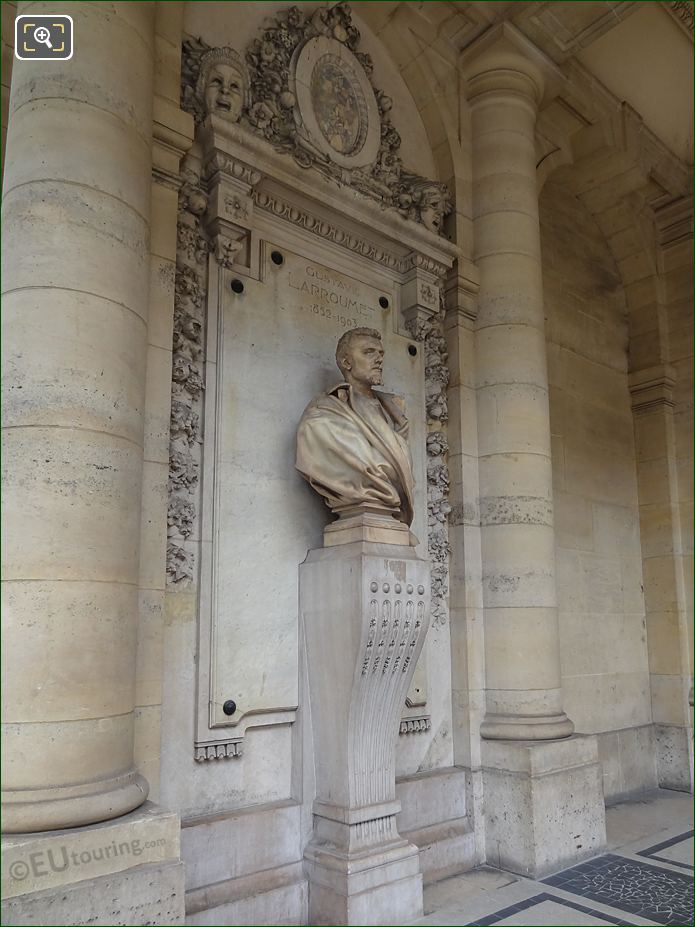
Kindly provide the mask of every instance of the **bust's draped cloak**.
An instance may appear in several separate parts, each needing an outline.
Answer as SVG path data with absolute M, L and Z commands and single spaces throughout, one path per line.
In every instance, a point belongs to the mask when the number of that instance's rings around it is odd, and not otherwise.
M 410 525 L 413 517 L 413 483 L 411 458 L 403 432 L 407 432 L 407 423 L 404 418 L 397 422 L 388 396 L 375 392 L 386 415 L 382 420 L 374 416 L 374 421 L 367 421 L 355 410 L 351 385 L 341 382 L 327 393 L 312 400 L 305 410 L 298 427 L 296 467 L 332 509 L 363 503 L 369 503 L 390 510 L 396 518 Z

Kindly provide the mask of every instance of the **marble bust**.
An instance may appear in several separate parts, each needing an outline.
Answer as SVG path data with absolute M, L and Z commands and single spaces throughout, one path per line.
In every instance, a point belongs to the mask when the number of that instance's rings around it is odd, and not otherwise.
M 380 332 L 367 328 L 355 328 L 344 333 L 337 344 L 336 361 L 344 379 L 330 390 L 312 400 L 306 408 L 298 426 L 296 467 L 313 488 L 324 497 L 326 503 L 341 519 L 368 513 L 410 525 L 413 517 L 413 482 L 411 458 L 407 442 L 408 422 L 398 397 L 373 388 L 381 385 L 384 351 Z
M 237 122 L 242 114 L 248 91 L 248 78 L 246 69 L 238 53 L 229 47 L 211 49 L 202 56 L 197 86 L 198 98 L 204 102 L 205 113 L 219 116 L 230 122 Z

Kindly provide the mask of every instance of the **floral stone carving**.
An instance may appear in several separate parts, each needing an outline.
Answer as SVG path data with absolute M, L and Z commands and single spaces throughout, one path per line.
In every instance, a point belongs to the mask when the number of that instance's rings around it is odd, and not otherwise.
M 200 39 L 185 41 L 182 68 L 182 106 L 200 122 L 211 113 L 239 124 L 268 141 L 278 151 L 291 155 L 300 167 L 316 169 L 339 184 L 347 185 L 440 235 L 444 216 L 452 209 L 447 186 L 405 170 L 399 153 L 401 138 L 392 121 L 393 101 L 373 84 L 373 62 L 368 54 L 359 50 L 360 36 L 346 2 L 306 12 L 296 6 L 282 10 L 269 20 L 260 37 L 250 43 L 244 64 L 235 49 L 213 48 Z
M 423 343 L 425 351 L 425 399 L 428 434 L 426 439 L 427 469 L 428 551 L 431 564 L 431 613 L 433 626 L 440 626 L 446 624 L 448 613 L 447 603 L 450 548 L 448 526 L 448 519 L 451 509 L 448 499 L 450 481 L 447 455 L 449 450 L 446 432 L 446 424 L 448 420 L 447 389 L 449 380 L 448 357 L 443 329 L 444 305 L 440 296 L 439 312 L 426 319 L 415 318 L 407 325 L 414 339 Z
M 175 287 L 169 468 L 169 496 L 167 522 L 167 576 L 170 583 L 194 580 L 193 554 L 182 545 L 192 535 L 196 514 L 197 490 L 199 479 L 200 429 L 203 383 L 203 330 L 206 266 L 210 246 L 203 232 L 201 218 L 207 207 L 207 198 L 196 175 L 185 171 L 179 197 L 177 233 L 178 242 Z

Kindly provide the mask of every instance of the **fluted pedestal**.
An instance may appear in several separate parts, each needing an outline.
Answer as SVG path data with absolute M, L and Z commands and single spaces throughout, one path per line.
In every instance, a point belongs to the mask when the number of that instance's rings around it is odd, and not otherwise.
M 429 624 L 429 565 L 416 557 L 412 546 L 355 541 L 311 551 L 300 569 L 300 605 L 307 651 L 317 790 L 314 808 L 314 833 L 304 855 L 309 881 L 309 923 L 314 924 L 389 924 L 422 915 L 422 879 L 417 848 L 399 836 L 395 821 L 401 805 L 395 796 L 395 752 L 400 713 Z

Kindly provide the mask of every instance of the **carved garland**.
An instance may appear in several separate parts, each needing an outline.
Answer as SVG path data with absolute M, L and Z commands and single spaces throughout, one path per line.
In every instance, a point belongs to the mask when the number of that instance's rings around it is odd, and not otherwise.
M 448 444 L 446 430 L 448 418 L 447 387 L 449 380 L 448 360 L 443 325 L 444 324 L 443 284 L 440 288 L 440 311 L 425 321 L 418 319 L 406 324 L 414 339 L 423 343 L 425 351 L 425 394 L 427 429 L 426 447 L 427 457 L 428 552 L 431 563 L 431 605 L 432 625 L 439 626 L 446 624 L 448 613 L 447 601 L 450 546 L 448 528 L 448 519 L 451 509 L 448 499 L 450 481 L 448 463 Z
M 193 580 L 194 566 L 192 555 L 183 545 L 192 535 L 196 511 L 196 493 L 199 477 L 202 437 L 200 431 L 203 383 L 203 346 L 207 256 L 211 248 L 202 231 L 201 217 L 207 206 L 207 198 L 196 175 L 185 170 L 179 196 L 174 318 L 168 497 L 166 570 L 169 583 L 189 582 Z
M 405 170 L 399 152 L 401 139 L 391 120 L 392 100 L 373 84 L 373 59 L 366 53 L 359 51 L 360 32 L 352 23 L 350 7 L 343 2 L 305 14 L 298 6 L 279 11 L 247 49 L 245 65 L 233 48 L 213 48 L 200 38 L 184 41 L 182 68 L 182 108 L 191 113 L 199 124 L 211 112 L 228 121 L 237 122 L 272 145 L 277 151 L 288 154 L 303 168 L 313 168 L 340 185 L 346 185 L 440 234 L 443 217 L 451 211 L 451 198 L 446 185 Z M 303 49 L 313 40 L 322 39 L 355 64 L 353 76 L 364 82 L 373 114 L 371 120 L 364 111 L 358 117 L 351 111 L 349 102 L 336 103 L 335 109 L 345 106 L 348 119 L 357 120 L 361 133 L 376 131 L 378 142 L 368 163 L 352 166 L 349 155 L 341 154 L 339 148 L 321 150 L 321 142 L 306 124 L 299 101 L 301 81 L 295 85 L 295 70 Z M 350 68 L 336 79 L 336 85 L 349 100 Z M 233 76 L 223 88 L 224 78 L 214 70 L 223 64 Z M 340 62 L 340 54 L 323 56 Z M 320 124 L 320 131 L 328 138 L 327 129 Z M 361 97 L 362 91 L 358 89 L 354 101 Z

